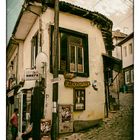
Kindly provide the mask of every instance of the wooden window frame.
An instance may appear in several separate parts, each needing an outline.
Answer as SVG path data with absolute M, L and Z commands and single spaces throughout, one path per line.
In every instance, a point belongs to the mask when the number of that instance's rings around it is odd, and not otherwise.
M 85 89 L 81 88 L 78 88 L 74 89 L 74 90 L 73 94 L 74 92 L 73 97 L 74 111 L 84 111 L 85 110 L 86 102 Z M 80 106 L 84 105 L 83 106 L 83 107 Z
M 79 72 L 78 73 L 78 69 L 76 72 L 72 72 L 76 74 L 75 75 L 82 77 L 89 77 L 89 62 L 88 47 L 88 35 L 80 32 L 74 31 L 72 30 L 59 27 L 59 33 L 66 33 L 66 34 L 81 38 L 82 39 L 83 51 L 83 58 L 84 60 L 83 65 L 84 63 L 83 73 Z M 54 26 L 52 25 L 49 27 L 51 28 L 50 31 L 51 29 L 50 36 L 50 71 L 52 74 L 53 70 L 53 65 L 52 58 L 53 54 L 52 50 L 53 46 L 53 36 Z M 68 54 L 66 57 L 66 69 L 65 71 L 60 69 L 60 45 L 59 46 L 59 62 L 58 60 L 59 64 L 59 74 L 64 74 L 64 72 L 68 72 L 69 74 L 70 70 L 70 58 Z M 67 52 L 65 53 L 69 54 L 69 48 L 67 43 Z M 59 37 L 59 45 L 60 43 L 61 45 L 61 40 Z

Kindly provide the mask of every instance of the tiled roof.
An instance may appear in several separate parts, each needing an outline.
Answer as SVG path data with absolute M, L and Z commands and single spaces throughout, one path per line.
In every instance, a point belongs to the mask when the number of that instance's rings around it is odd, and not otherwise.
M 104 41 L 106 48 L 106 50 L 111 50 L 113 49 L 112 36 L 112 30 L 113 22 L 105 16 L 104 15 L 97 12 L 93 12 L 75 5 L 62 1 L 59 2 L 59 7 L 60 11 L 66 12 L 82 17 L 90 20 L 93 21 L 94 24 L 98 26 L 97 27 L 102 31 Z M 49 3 L 46 3 L 48 7 L 50 7 L 54 8 L 54 3 L 52 2 L 53 3 L 47 2 Z
M 118 37 L 123 38 L 127 36 L 128 35 L 119 31 L 121 30 L 115 30 L 117 31 L 112 31 L 112 37 Z
M 134 38 L 134 32 L 133 32 L 130 34 L 118 43 L 115 45 L 120 46 L 132 38 Z
M 95 12 L 93 12 L 83 8 L 79 6 L 74 5 L 70 3 L 68 3 L 64 1 L 60 1 L 59 4 L 60 11 L 67 12 L 71 13 L 72 14 L 80 16 L 84 18 L 91 19 L 89 20 L 94 20 L 94 18 L 98 16 L 99 20 L 99 22 L 106 22 L 107 25 L 108 23 L 112 25 L 113 24 L 112 21 L 102 14 L 98 12 L 93 11 Z M 54 3 L 52 2 L 46 2 L 47 6 L 52 7 L 54 7 Z

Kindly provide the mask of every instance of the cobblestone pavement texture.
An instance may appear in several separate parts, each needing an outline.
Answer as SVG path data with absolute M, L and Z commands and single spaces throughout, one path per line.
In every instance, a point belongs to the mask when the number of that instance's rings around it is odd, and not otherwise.
M 59 138 L 59 140 L 131 140 L 135 139 L 133 138 L 134 122 L 133 124 L 134 113 L 133 98 L 133 94 L 131 93 L 124 94 L 120 93 L 120 110 L 119 110 L 115 112 L 110 112 L 108 118 L 103 119 L 103 123 L 98 126 L 99 127 L 90 128 L 89 130 L 78 133 L 75 133 L 71 135 Z

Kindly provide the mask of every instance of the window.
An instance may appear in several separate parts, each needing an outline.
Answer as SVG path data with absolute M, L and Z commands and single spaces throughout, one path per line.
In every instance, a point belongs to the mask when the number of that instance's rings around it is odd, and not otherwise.
M 76 111 L 80 111 L 85 110 L 85 89 L 75 89 L 74 92 L 74 110 Z
M 89 75 L 89 71 L 88 66 L 89 68 L 88 55 L 88 38 L 87 34 L 85 34 L 70 30 L 62 28 L 59 28 L 59 63 L 58 70 L 59 68 L 59 73 L 63 74 L 65 72 L 72 72 L 76 74 L 78 76 L 88 77 Z M 51 73 L 53 70 L 53 48 L 52 50 L 53 44 L 53 27 L 52 25 L 52 30 L 51 37 L 52 35 L 51 47 L 51 52 L 50 57 L 51 57 L 50 61 Z
M 76 72 L 83 73 L 84 71 L 84 65 L 83 61 L 84 63 L 83 48 L 82 43 L 82 39 L 77 37 L 71 36 L 69 36 L 69 45 L 70 55 L 69 53 L 70 57 L 70 72 Z
M 131 73 L 131 83 L 135 82 L 134 81 L 134 70 L 132 68 Z
M 126 58 L 127 54 L 127 46 L 124 46 L 124 55 Z
M 130 43 L 129 46 L 129 53 L 132 54 L 132 43 Z
M 125 74 L 125 84 L 131 83 L 130 82 L 130 78 L 129 71 L 126 71 Z
M 32 39 L 31 42 L 31 68 L 34 68 L 35 67 L 35 63 L 37 62 L 35 62 L 37 55 L 38 54 L 40 50 L 39 49 L 39 34 L 38 31 Z

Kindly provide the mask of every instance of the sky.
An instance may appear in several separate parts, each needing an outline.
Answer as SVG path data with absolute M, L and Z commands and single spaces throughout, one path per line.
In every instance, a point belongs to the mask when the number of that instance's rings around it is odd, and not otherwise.
M 127 33 L 128 34 L 132 32 L 133 30 L 133 0 L 62 0 L 68 2 L 69 2 L 73 4 L 78 5 L 86 9 L 88 9 L 92 11 L 97 11 L 103 14 L 107 17 L 113 21 L 113 30 L 119 29 L 123 32 Z
M 133 30 L 133 0 L 58 0 L 61 1 L 65 1 L 81 7 L 92 11 L 98 11 L 98 12 L 103 14 L 113 21 L 113 30 L 119 29 L 123 32 L 127 33 L 128 34 L 132 32 Z M 14 27 L 20 11 L 22 7 L 24 0 L 7 0 L 7 6 L 6 10 L 7 14 L 7 44 L 12 34 L 13 30 Z
M 6 18 L 7 22 L 6 26 L 7 30 L 7 44 L 11 36 L 16 22 L 19 14 L 22 7 L 22 5 L 24 1 L 25 0 L 6 0 L 7 4 L 6 2 Z

